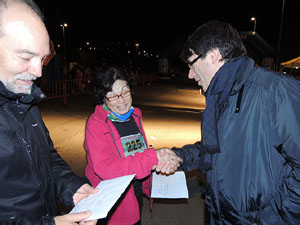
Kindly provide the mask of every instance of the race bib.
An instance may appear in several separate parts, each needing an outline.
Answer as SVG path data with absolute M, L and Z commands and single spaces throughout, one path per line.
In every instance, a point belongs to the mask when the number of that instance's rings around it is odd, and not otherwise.
M 124 151 L 125 157 L 130 156 L 128 155 L 133 155 L 137 152 L 144 152 L 145 149 L 147 149 L 145 141 L 143 136 L 140 133 L 138 134 L 122 137 L 121 140 Z

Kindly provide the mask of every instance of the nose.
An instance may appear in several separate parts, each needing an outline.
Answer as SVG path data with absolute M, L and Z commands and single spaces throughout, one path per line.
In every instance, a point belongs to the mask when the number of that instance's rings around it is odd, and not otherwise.
M 188 78 L 191 79 L 195 78 L 195 74 L 193 70 L 191 69 L 190 69 L 188 74 Z
M 37 59 L 36 60 L 32 60 L 28 69 L 28 72 L 32 75 L 37 77 L 41 77 L 42 75 L 42 61 Z
M 122 103 L 125 102 L 122 96 L 119 96 L 119 97 L 118 101 Z

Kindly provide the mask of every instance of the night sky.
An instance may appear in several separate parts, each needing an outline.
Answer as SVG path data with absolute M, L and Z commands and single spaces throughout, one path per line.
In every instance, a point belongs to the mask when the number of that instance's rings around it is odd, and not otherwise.
M 47 26 L 52 40 L 57 44 L 62 43 L 62 29 L 59 25 L 66 21 L 69 25 L 65 32 L 68 45 L 77 48 L 87 42 L 95 43 L 101 41 L 121 41 L 138 42 L 142 45 L 152 49 L 158 51 L 168 43 L 180 36 L 185 37 L 193 32 L 197 27 L 211 19 L 216 19 L 229 22 L 240 31 L 252 31 L 254 26 L 251 17 L 255 17 L 257 21 L 256 32 L 264 39 L 276 50 L 278 41 L 280 28 L 282 5 L 282 0 L 256 0 L 248 1 L 244 0 L 234 1 L 178 1 L 157 0 L 149 1 L 141 0 L 137 1 L 133 0 L 114 1 L 92 0 L 77 1 L 49 0 L 38 0 L 36 1 L 41 8 L 45 15 Z M 300 0 L 285 0 L 285 6 L 282 35 L 281 50 L 281 57 L 283 61 L 300 55 Z

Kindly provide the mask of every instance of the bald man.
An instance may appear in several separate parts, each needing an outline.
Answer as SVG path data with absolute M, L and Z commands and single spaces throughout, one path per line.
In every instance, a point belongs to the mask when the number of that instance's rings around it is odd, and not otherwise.
M 33 81 L 42 75 L 42 62 L 49 53 L 49 37 L 39 9 L 32 0 L 0 0 L 0 163 L 0 224 L 57 224 L 76 224 L 90 216 L 92 212 L 86 212 L 74 214 L 59 215 L 58 201 L 63 203 L 67 206 L 73 206 L 97 190 L 90 186 L 85 179 L 75 176 L 65 161 L 61 158 L 53 147 L 53 144 L 36 103 L 40 101 L 44 96 L 38 87 L 34 85 Z M 97 221 L 89 221 L 84 224 L 96 224 Z

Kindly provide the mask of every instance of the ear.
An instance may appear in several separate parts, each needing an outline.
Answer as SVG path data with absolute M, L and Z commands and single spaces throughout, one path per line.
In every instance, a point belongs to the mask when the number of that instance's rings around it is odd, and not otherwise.
M 193 49 L 189 48 L 189 50 L 192 54 L 192 55 L 196 54 Z
M 212 61 L 210 61 L 214 64 L 219 63 L 222 58 L 222 57 L 218 48 L 215 48 L 209 51 L 210 55 Z

